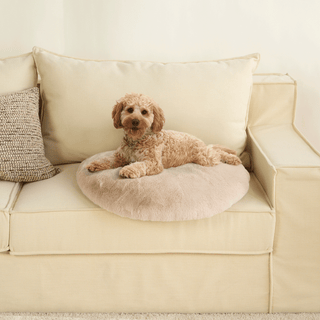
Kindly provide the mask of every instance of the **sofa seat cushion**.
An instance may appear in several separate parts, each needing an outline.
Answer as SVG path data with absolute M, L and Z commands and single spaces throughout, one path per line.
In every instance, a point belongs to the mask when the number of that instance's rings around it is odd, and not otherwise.
M 0 181 L 0 252 L 9 251 L 9 212 L 16 195 L 20 189 L 21 185 L 20 183 L 16 183 L 8 181 Z
M 132 253 L 183 253 L 260 254 L 272 251 L 275 217 L 262 188 L 254 175 L 251 174 L 249 191 L 242 199 L 225 212 L 206 219 L 187 221 L 159 222 L 141 221 L 120 217 L 97 206 L 83 195 L 76 182 L 76 173 L 79 163 L 58 166 L 62 172 L 51 179 L 24 184 L 14 208 L 11 213 L 10 232 L 10 253 L 18 255 L 47 254 L 73 254 Z

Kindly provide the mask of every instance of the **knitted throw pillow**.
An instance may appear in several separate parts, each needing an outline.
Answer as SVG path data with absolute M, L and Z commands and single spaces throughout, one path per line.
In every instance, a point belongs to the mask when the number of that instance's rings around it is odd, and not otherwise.
M 38 114 L 39 108 L 39 90 L 36 86 L 29 89 L 4 95 L 0 95 L 0 180 L 4 180 L 16 182 L 28 182 L 42 180 L 52 177 L 61 171 L 60 169 L 54 168 L 45 155 L 40 123 Z

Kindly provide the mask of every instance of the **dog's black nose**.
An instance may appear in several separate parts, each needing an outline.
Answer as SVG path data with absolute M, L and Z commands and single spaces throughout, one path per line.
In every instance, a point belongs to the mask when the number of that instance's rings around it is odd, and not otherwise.
M 132 122 L 133 127 L 134 126 L 138 126 L 140 122 L 138 119 L 133 119 Z

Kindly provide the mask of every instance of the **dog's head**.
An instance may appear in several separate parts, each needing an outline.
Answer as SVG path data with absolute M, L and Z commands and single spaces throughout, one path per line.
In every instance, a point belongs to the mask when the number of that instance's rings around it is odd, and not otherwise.
M 115 128 L 123 128 L 128 136 L 134 140 L 136 140 L 142 137 L 149 127 L 155 134 L 162 130 L 165 120 L 163 111 L 153 99 L 145 95 L 133 93 L 126 95 L 117 101 L 116 105 L 113 107 L 112 116 Z

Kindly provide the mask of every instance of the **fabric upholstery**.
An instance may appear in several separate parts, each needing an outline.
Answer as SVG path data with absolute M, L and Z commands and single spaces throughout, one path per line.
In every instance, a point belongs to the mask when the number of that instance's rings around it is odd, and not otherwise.
M 273 276 L 273 297 L 271 303 L 273 312 L 319 312 L 320 290 L 320 260 L 319 256 L 320 248 L 319 228 L 320 222 L 319 208 L 320 188 L 320 154 L 312 148 L 308 142 L 293 125 L 283 125 L 281 126 L 257 126 L 249 129 L 249 138 L 256 172 L 265 172 L 272 171 L 274 176 L 270 179 L 260 179 L 264 188 L 268 193 L 277 214 L 277 221 L 275 234 L 272 270 Z M 261 156 L 268 161 L 259 161 Z M 262 154 L 259 150 L 264 150 Z
M 274 125 L 289 124 L 293 123 L 295 114 L 296 92 L 297 83 L 289 75 L 269 74 L 257 74 L 253 76 L 254 82 L 249 111 L 248 127 L 260 125 Z
M 264 192 L 254 175 L 251 176 L 250 187 L 248 192 L 243 198 L 224 213 L 205 219 L 189 221 L 160 222 L 140 221 L 120 217 L 97 206 L 84 196 L 77 184 L 75 176 L 79 164 L 61 165 L 62 173 L 48 180 L 25 184 L 11 213 L 10 234 L 10 253 L 16 255 L 39 254 L 98 253 L 154 253 L 173 252 L 255 254 L 266 253 L 272 251 L 272 244 L 275 219 L 274 214 L 267 201 Z
M 0 59 L 0 95 L 22 90 L 27 89 L 33 87 L 37 85 L 37 73 L 32 53 L 28 53 L 15 57 L 11 57 L 3 59 Z
M 0 312 L 28 311 L 43 312 L 320 312 L 319 235 L 319 201 L 320 169 L 317 152 L 293 125 L 296 99 L 296 84 L 288 75 L 261 75 L 253 87 L 249 118 L 247 151 L 252 161 L 251 185 L 247 195 L 222 216 L 229 217 L 227 221 L 215 221 L 202 228 L 214 235 L 216 222 L 223 232 L 203 243 L 202 247 L 212 245 L 211 250 L 224 246 L 259 250 L 271 246 L 269 252 L 252 251 L 248 254 L 210 253 L 178 253 L 136 254 L 48 254 L 49 250 L 56 253 L 68 252 L 73 246 L 72 237 L 87 251 L 97 245 L 96 239 L 103 238 L 107 241 L 106 231 L 110 231 L 112 240 L 116 231 L 112 222 L 108 230 L 109 216 L 80 194 L 75 180 L 69 179 L 70 175 L 75 175 L 77 164 L 60 166 L 63 172 L 51 179 L 24 184 L 15 206 L 11 199 L 5 210 L 10 216 L 10 244 L 14 252 L 0 253 L 0 308 Z M 134 231 L 136 221 L 122 218 L 113 215 L 123 230 Z M 140 240 L 140 248 L 148 249 L 139 228 L 133 239 L 135 248 Z M 269 239 L 269 218 L 260 220 L 260 216 L 276 218 L 274 237 Z M 128 241 L 122 243 L 118 232 L 117 241 L 107 243 L 118 251 L 125 246 L 128 251 Z M 191 228 L 190 242 L 199 244 L 202 237 Z M 44 251 L 45 255 L 31 255 L 30 250 Z M 158 234 L 162 227 L 159 222 L 152 231 Z M 1 181 L 0 191 L 3 185 L 10 188 L 11 182 Z M 3 197 L 0 193 L 0 203 L 8 203 Z M 148 237 L 152 241 L 150 245 L 154 249 L 155 238 Z M 175 239 L 183 235 L 178 229 Z M 237 244 L 228 238 L 237 237 Z M 259 219 L 262 229 L 257 228 Z M 242 230 L 232 235 L 233 230 Z M 51 229 L 46 226 L 53 224 Z
M 8 202 L 9 202 L 11 193 L 15 185 L 16 184 L 12 182 L 8 182 L 0 181 L 0 252 L 7 251 L 9 248 L 9 215 L 7 211 L 5 209 L 7 208 Z
M 41 92 L 44 107 L 43 124 L 44 143 L 47 157 L 54 164 L 79 162 L 97 153 L 114 150 L 119 146 L 123 133 L 113 127 L 111 112 L 116 100 L 131 92 L 142 93 L 152 97 L 164 111 L 166 119 L 165 128 L 189 133 L 209 144 L 221 144 L 237 151 L 238 155 L 244 150 L 246 141 L 246 123 L 252 87 L 252 75 L 259 62 L 259 54 L 226 60 L 202 62 L 176 63 L 143 62 L 135 61 L 98 61 L 84 60 L 58 55 L 36 47 L 32 49 L 41 79 Z
M 0 95 L 6 94 L 22 90 L 36 86 L 37 82 L 37 74 L 32 53 L 29 53 L 14 57 L 9 57 L 4 59 L 0 59 Z M 17 188 L 20 184 L 7 181 L 0 181 L 0 252 L 5 251 L 9 249 L 9 211 L 11 207 L 11 200 L 16 196 Z M 2 139 L 0 147 L 4 145 Z M 3 119 L 3 114 L 1 114 L 1 119 Z M 3 129 L 2 125 L 0 129 L 1 130 Z
M 8 251 L 9 249 L 9 213 L 2 210 L 0 210 L 0 252 Z
M 268 312 L 269 284 L 269 255 L 219 255 L 197 254 L 119 254 L 97 255 L 76 255 L 12 256 L 2 253 L 0 257 L 0 295 L 2 299 L 0 305 L 0 312 L 76 312 L 139 312 L 184 312 L 188 313 L 227 312 Z
M 17 183 L 6 181 L 0 181 L 0 252 L 7 251 L 9 250 L 9 212 L 12 207 L 13 202 L 18 194 L 21 188 L 21 183 Z
M 0 179 L 8 181 L 19 182 L 37 181 L 50 178 L 59 172 L 59 169 L 53 167 L 45 156 L 39 117 L 39 90 L 36 86 L 32 88 L 0 96 L 0 141 L 2 142 L 0 146 Z
M 252 155 L 254 171 L 262 185 L 276 211 L 276 226 L 274 242 L 274 250 L 271 254 L 270 272 L 272 276 L 270 284 L 270 305 L 269 312 L 320 312 L 320 270 L 319 211 L 320 185 L 320 155 L 294 125 L 297 91 L 297 83 L 287 75 L 279 81 L 257 84 L 254 87 L 249 116 L 248 135 L 248 149 Z M 261 98 L 268 95 L 268 99 Z

